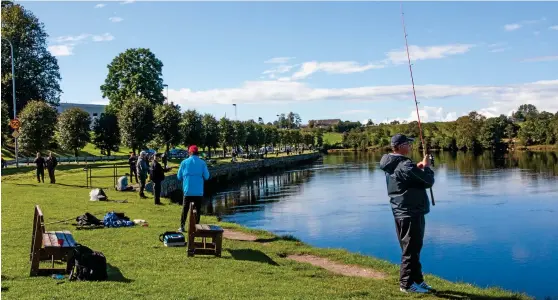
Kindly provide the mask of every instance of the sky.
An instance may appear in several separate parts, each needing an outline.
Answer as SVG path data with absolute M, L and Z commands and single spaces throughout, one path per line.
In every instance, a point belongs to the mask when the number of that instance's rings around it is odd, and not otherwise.
M 129 48 L 149 48 L 163 63 L 163 80 L 168 86 L 169 99 L 181 106 L 182 110 L 191 109 L 221 117 L 236 118 L 233 103 L 237 104 L 237 119 L 242 120 L 263 118 L 265 122 L 274 121 L 280 113 L 297 112 L 303 120 L 336 118 L 362 122 L 371 118 L 374 122 L 417 120 L 402 24 L 400 2 L 148 2 L 138 1 L 104 2 L 25 2 L 19 2 L 33 12 L 44 25 L 49 37 L 49 50 L 57 57 L 61 75 L 62 102 L 107 104 L 100 91 L 108 72 L 107 65 L 120 53 Z M 558 112 L 558 14 L 558 2 L 405 2 L 403 6 L 416 92 L 422 121 L 442 121 L 453 120 L 474 110 L 488 117 L 512 113 L 520 104 L 530 103 L 542 110 Z

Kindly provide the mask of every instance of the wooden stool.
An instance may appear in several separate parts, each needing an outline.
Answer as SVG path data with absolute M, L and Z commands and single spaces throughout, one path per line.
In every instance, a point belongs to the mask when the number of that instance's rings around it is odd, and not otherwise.
M 189 220 L 188 223 L 188 240 L 187 249 L 189 257 L 194 256 L 196 254 L 201 254 L 214 255 L 221 258 L 222 244 L 223 230 L 221 227 L 214 225 L 196 224 L 197 212 L 194 207 L 194 203 L 190 203 L 188 215 Z M 195 242 L 195 237 L 203 237 L 203 242 Z M 211 238 L 211 242 L 207 243 L 205 238 Z

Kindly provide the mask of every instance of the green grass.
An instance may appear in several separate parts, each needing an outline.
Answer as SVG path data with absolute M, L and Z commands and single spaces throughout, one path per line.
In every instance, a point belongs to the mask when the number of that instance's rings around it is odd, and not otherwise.
M 341 133 L 333 132 L 326 132 L 323 137 L 324 143 L 325 144 L 334 145 L 342 142 L 342 137 L 343 137 Z
M 527 299 L 526 296 L 515 295 L 498 289 L 482 289 L 463 283 L 452 283 L 427 274 L 426 279 L 442 293 L 438 295 L 420 296 L 403 295 L 398 289 L 398 266 L 367 256 L 353 254 L 343 250 L 313 248 L 290 237 L 276 239 L 267 232 L 247 229 L 235 224 L 217 222 L 215 217 L 203 216 L 202 223 L 217 223 L 224 227 L 255 234 L 262 238 L 274 240 L 267 245 L 251 242 L 224 240 L 222 258 L 207 256 L 187 257 L 185 248 L 164 248 L 158 238 L 160 233 L 178 229 L 181 207 L 163 199 L 163 206 L 153 206 L 153 198 L 141 199 L 133 192 L 117 192 L 112 189 L 106 189 L 110 200 L 128 200 L 128 203 L 105 202 L 89 202 L 89 189 L 78 187 L 84 183 L 83 173 L 77 166 L 67 165 L 57 172 L 57 185 L 37 184 L 32 169 L 10 174 L 2 173 L 2 233 L 2 299 L 266 299 L 455 299 L 467 296 L 473 299 Z M 46 225 L 47 230 L 71 230 L 77 242 L 104 253 L 110 266 L 110 280 L 105 282 L 80 282 L 58 281 L 48 277 L 29 277 L 29 253 L 32 229 L 33 208 L 35 204 L 40 204 L 47 223 L 76 217 L 88 211 L 101 219 L 106 212 L 113 210 L 123 212 L 132 219 L 144 219 L 149 222 L 149 227 L 111 228 L 88 230 L 77 230 L 71 225 L 72 221 Z M 369 267 L 389 274 L 388 278 L 380 280 L 336 275 L 320 268 L 286 259 L 286 254 L 312 254 L 330 258 L 335 261 Z M 112 178 L 97 179 L 99 185 L 110 185 Z M 107 175 L 111 174 L 111 170 L 102 170 Z

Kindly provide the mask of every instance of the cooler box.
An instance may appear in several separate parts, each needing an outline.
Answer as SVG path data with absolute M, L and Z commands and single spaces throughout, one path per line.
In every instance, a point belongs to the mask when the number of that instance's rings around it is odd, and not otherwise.
M 178 247 L 185 246 L 186 244 L 184 234 L 176 232 L 178 233 L 173 233 L 165 234 L 163 237 L 163 242 L 164 246 L 169 247 Z

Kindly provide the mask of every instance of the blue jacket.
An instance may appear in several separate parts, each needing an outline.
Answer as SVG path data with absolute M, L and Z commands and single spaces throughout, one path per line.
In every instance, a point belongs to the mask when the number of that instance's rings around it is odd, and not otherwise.
M 204 160 L 200 159 L 197 155 L 191 155 L 190 157 L 182 161 L 179 168 L 177 175 L 177 179 L 183 182 L 183 190 L 184 196 L 203 196 L 204 188 L 204 180 L 208 180 L 210 175 L 208 170 L 207 165 Z

